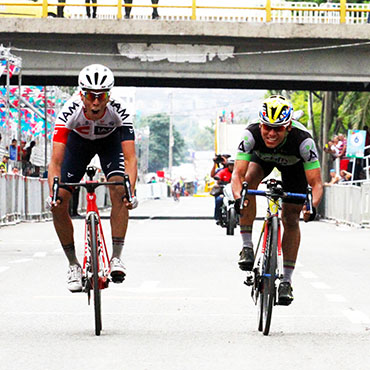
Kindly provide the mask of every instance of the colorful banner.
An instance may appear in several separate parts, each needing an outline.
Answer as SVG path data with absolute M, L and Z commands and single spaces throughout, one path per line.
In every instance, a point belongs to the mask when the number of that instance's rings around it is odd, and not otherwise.
M 348 130 L 347 139 L 347 145 L 346 156 L 352 158 L 363 158 L 364 156 L 364 150 L 366 139 L 366 131 L 364 130 Z
M 16 132 L 18 128 L 18 120 L 19 118 L 18 107 L 20 107 L 21 117 L 21 129 L 23 137 L 31 136 L 35 138 L 40 135 L 45 136 L 45 125 L 43 117 L 45 113 L 45 102 L 44 87 L 40 86 L 32 86 L 30 87 L 22 87 L 22 99 L 20 103 L 19 98 L 18 87 L 11 87 L 9 90 L 9 99 L 10 107 L 8 111 L 6 103 L 7 95 L 6 88 L 0 88 L 0 126 Z M 52 131 L 58 108 L 63 103 L 55 97 L 50 96 L 47 100 L 48 113 L 47 132 L 47 137 L 50 139 L 52 135 Z

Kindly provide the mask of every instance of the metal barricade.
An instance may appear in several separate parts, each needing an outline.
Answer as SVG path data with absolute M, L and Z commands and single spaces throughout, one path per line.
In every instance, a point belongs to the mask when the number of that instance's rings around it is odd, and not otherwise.
M 47 181 L 44 179 L 29 177 L 25 177 L 25 220 L 35 220 L 39 221 L 42 220 L 42 217 L 44 205 L 44 200 L 42 197 L 41 185 L 43 181 Z
M 369 198 L 370 192 L 370 182 L 361 186 L 349 185 L 333 185 L 324 187 L 324 195 L 320 209 L 321 216 L 328 219 L 334 220 L 341 223 L 347 223 L 353 225 L 360 225 L 364 226 L 370 222 Z

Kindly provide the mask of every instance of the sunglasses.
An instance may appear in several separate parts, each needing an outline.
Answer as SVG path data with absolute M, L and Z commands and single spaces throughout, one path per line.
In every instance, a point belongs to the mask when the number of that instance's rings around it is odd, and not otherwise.
M 280 126 L 272 127 L 268 125 L 264 124 L 262 124 L 263 129 L 267 131 L 275 130 L 273 131 L 278 132 L 282 132 L 287 128 L 284 126 Z
M 102 102 L 108 99 L 109 97 L 109 92 L 94 93 L 94 92 L 85 91 L 84 93 L 83 91 L 83 96 L 88 100 L 92 102 L 96 100 L 94 99 L 98 99 L 99 102 Z

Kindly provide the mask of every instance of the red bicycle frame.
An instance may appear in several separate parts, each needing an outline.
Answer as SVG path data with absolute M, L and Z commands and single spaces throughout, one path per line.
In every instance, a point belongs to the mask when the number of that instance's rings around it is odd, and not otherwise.
M 91 257 L 88 234 L 88 228 L 89 226 L 87 222 L 92 212 L 97 217 L 98 223 L 98 227 L 96 231 L 97 238 L 98 244 L 98 251 L 99 257 L 97 263 L 98 263 L 99 279 L 99 289 L 103 289 L 107 287 L 109 282 L 110 267 L 108 253 L 102 228 L 101 221 L 98 209 L 96 202 L 96 194 L 87 192 L 86 199 L 87 203 L 84 240 L 85 240 L 84 248 L 83 271 L 83 277 L 90 278 L 87 275 L 87 264 L 91 262 Z M 87 181 L 87 183 L 96 183 L 96 181 Z

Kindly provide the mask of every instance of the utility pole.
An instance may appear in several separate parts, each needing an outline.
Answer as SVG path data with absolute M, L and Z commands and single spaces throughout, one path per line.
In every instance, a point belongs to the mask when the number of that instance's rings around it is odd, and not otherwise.
M 173 94 L 172 91 L 169 95 L 170 111 L 169 130 L 169 166 L 168 164 L 169 172 L 169 176 L 172 180 L 172 175 L 173 155 L 173 147 L 174 143 L 173 130 Z

